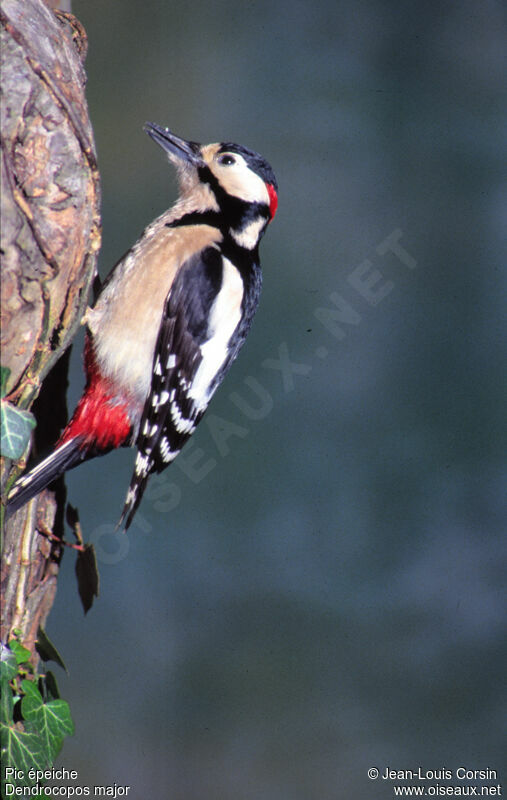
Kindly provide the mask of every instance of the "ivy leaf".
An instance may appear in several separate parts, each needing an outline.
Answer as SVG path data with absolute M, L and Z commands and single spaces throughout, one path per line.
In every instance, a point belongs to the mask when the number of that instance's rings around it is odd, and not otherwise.
M 31 654 L 29 650 L 22 645 L 15 639 L 11 639 L 8 644 L 11 650 L 15 657 L 17 665 L 24 663 L 29 662 Z
M 2 722 L 8 725 L 13 723 L 13 712 L 14 708 L 13 697 L 13 693 L 7 679 L 2 679 L 0 682 L 0 690 L 1 694 L 0 703 L 0 718 Z
M 0 366 L 0 398 L 2 398 L 6 395 L 7 391 L 7 384 L 11 371 L 9 367 Z
M 16 657 L 13 651 L 2 643 L 0 643 L 0 680 L 5 680 L 10 681 L 18 674 Z
M 10 767 L 19 770 L 18 775 L 22 773 L 24 777 L 8 781 L 17 786 L 31 786 L 33 782 L 28 777 L 28 773 L 31 768 L 42 770 L 49 768 L 51 764 L 41 739 L 32 726 L 27 724 L 24 731 L 15 724 L 8 725 L 0 722 L 0 749 L 2 764 L 2 771 L 5 776 L 6 768 Z
M 43 661 L 54 661 L 68 673 L 68 671 L 63 660 L 58 651 L 47 635 L 44 629 L 39 625 L 36 644 L 36 650 Z
M 50 762 L 54 761 L 60 750 L 65 736 L 74 734 L 74 725 L 70 713 L 68 703 L 60 699 L 51 700 L 45 703 L 36 685 L 32 681 L 22 680 L 22 688 L 25 695 L 22 700 L 21 708 L 23 717 L 27 722 L 31 722 L 38 732 Z
M 43 705 L 43 698 L 36 685 L 32 680 L 24 679 L 21 684 L 24 695 L 22 703 L 23 718 L 30 721 L 30 717 L 24 712 L 27 710 L 33 711 L 39 708 Z
M 78 583 L 78 589 L 85 615 L 92 606 L 94 598 L 99 596 L 99 575 L 95 551 L 93 544 L 88 543 L 84 547 L 83 551 L 78 552 L 75 569 Z
M 0 412 L 1 418 L 1 437 L 0 448 L 2 455 L 10 459 L 18 460 L 23 455 L 31 435 L 31 430 L 36 426 L 34 415 L 27 411 L 18 409 L 6 401 L 2 399 Z
M 59 699 L 60 697 L 58 686 L 55 678 L 51 670 L 47 670 L 45 676 L 41 679 L 44 683 L 44 688 L 45 696 L 47 696 L 51 699 Z

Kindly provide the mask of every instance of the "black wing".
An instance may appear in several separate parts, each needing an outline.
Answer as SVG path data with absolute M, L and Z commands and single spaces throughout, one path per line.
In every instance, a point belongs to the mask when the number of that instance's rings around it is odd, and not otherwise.
M 208 247 L 193 256 L 179 269 L 166 301 L 154 355 L 151 389 L 145 404 L 136 443 L 138 449 L 134 470 L 119 524 L 128 528 L 139 505 L 150 474 L 162 471 L 176 456 L 195 429 L 205 410 L 202 405 L 198 406 L 189 394 L 193 379 L 202 360 L 201 345 L 206 341 L 210 309 L 220 289 L 222 281 L 222 256 L 216 247 Z

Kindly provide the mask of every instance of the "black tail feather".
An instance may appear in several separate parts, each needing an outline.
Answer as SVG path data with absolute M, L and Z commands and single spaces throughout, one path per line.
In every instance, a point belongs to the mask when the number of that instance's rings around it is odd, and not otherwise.
M 10 516 L 49 485 L 66 471 L 90 457 L 90 453 L 83 446 L 83 441 L 81 437 L 75 437 L 62 444 L 49 456 L 27 473 L 19 478 L 10 491 L 7 502 L 6 511 L 6 517 Z
M 122 513 L 116 528 L 118 529 L 122 528 L 126 532 L 130 525 L 140 504 L 146 485 L 148 481 L 149 475 L 140 480 L 134 473 L 131 481 Z

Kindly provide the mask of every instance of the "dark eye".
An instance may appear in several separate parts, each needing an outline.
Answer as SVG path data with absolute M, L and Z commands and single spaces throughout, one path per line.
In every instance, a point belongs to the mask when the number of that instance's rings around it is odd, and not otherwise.
M 227 166 L 231 165 L 235 163 L 235 159 L 232 155 L 228 154 L 223 154 L 219 159 L 219 163 L 223 165 Z

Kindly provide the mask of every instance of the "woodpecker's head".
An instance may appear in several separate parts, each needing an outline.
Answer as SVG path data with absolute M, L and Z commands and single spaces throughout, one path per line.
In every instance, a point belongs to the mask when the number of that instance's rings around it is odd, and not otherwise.
M 164 150 L 176 168 L 182 196 L 188 201 L 193 196 L 201 209 L 207 208 L 224 214 L 231 221 L 231 229 L 243 238 L 243 246 L 253 246 L 253 240 L 258 241 L 265 227 L 275 216 L 278 202 L 276 178 L 270 165 L 262 156 L 243 146 L 231 143 L 218 143 L 203 145 L 177 137 L 168 129 L 153 123 L 146 123 L 145 130 Z M 245 231 L 247 225 L 250 232 L 248 236 Z

